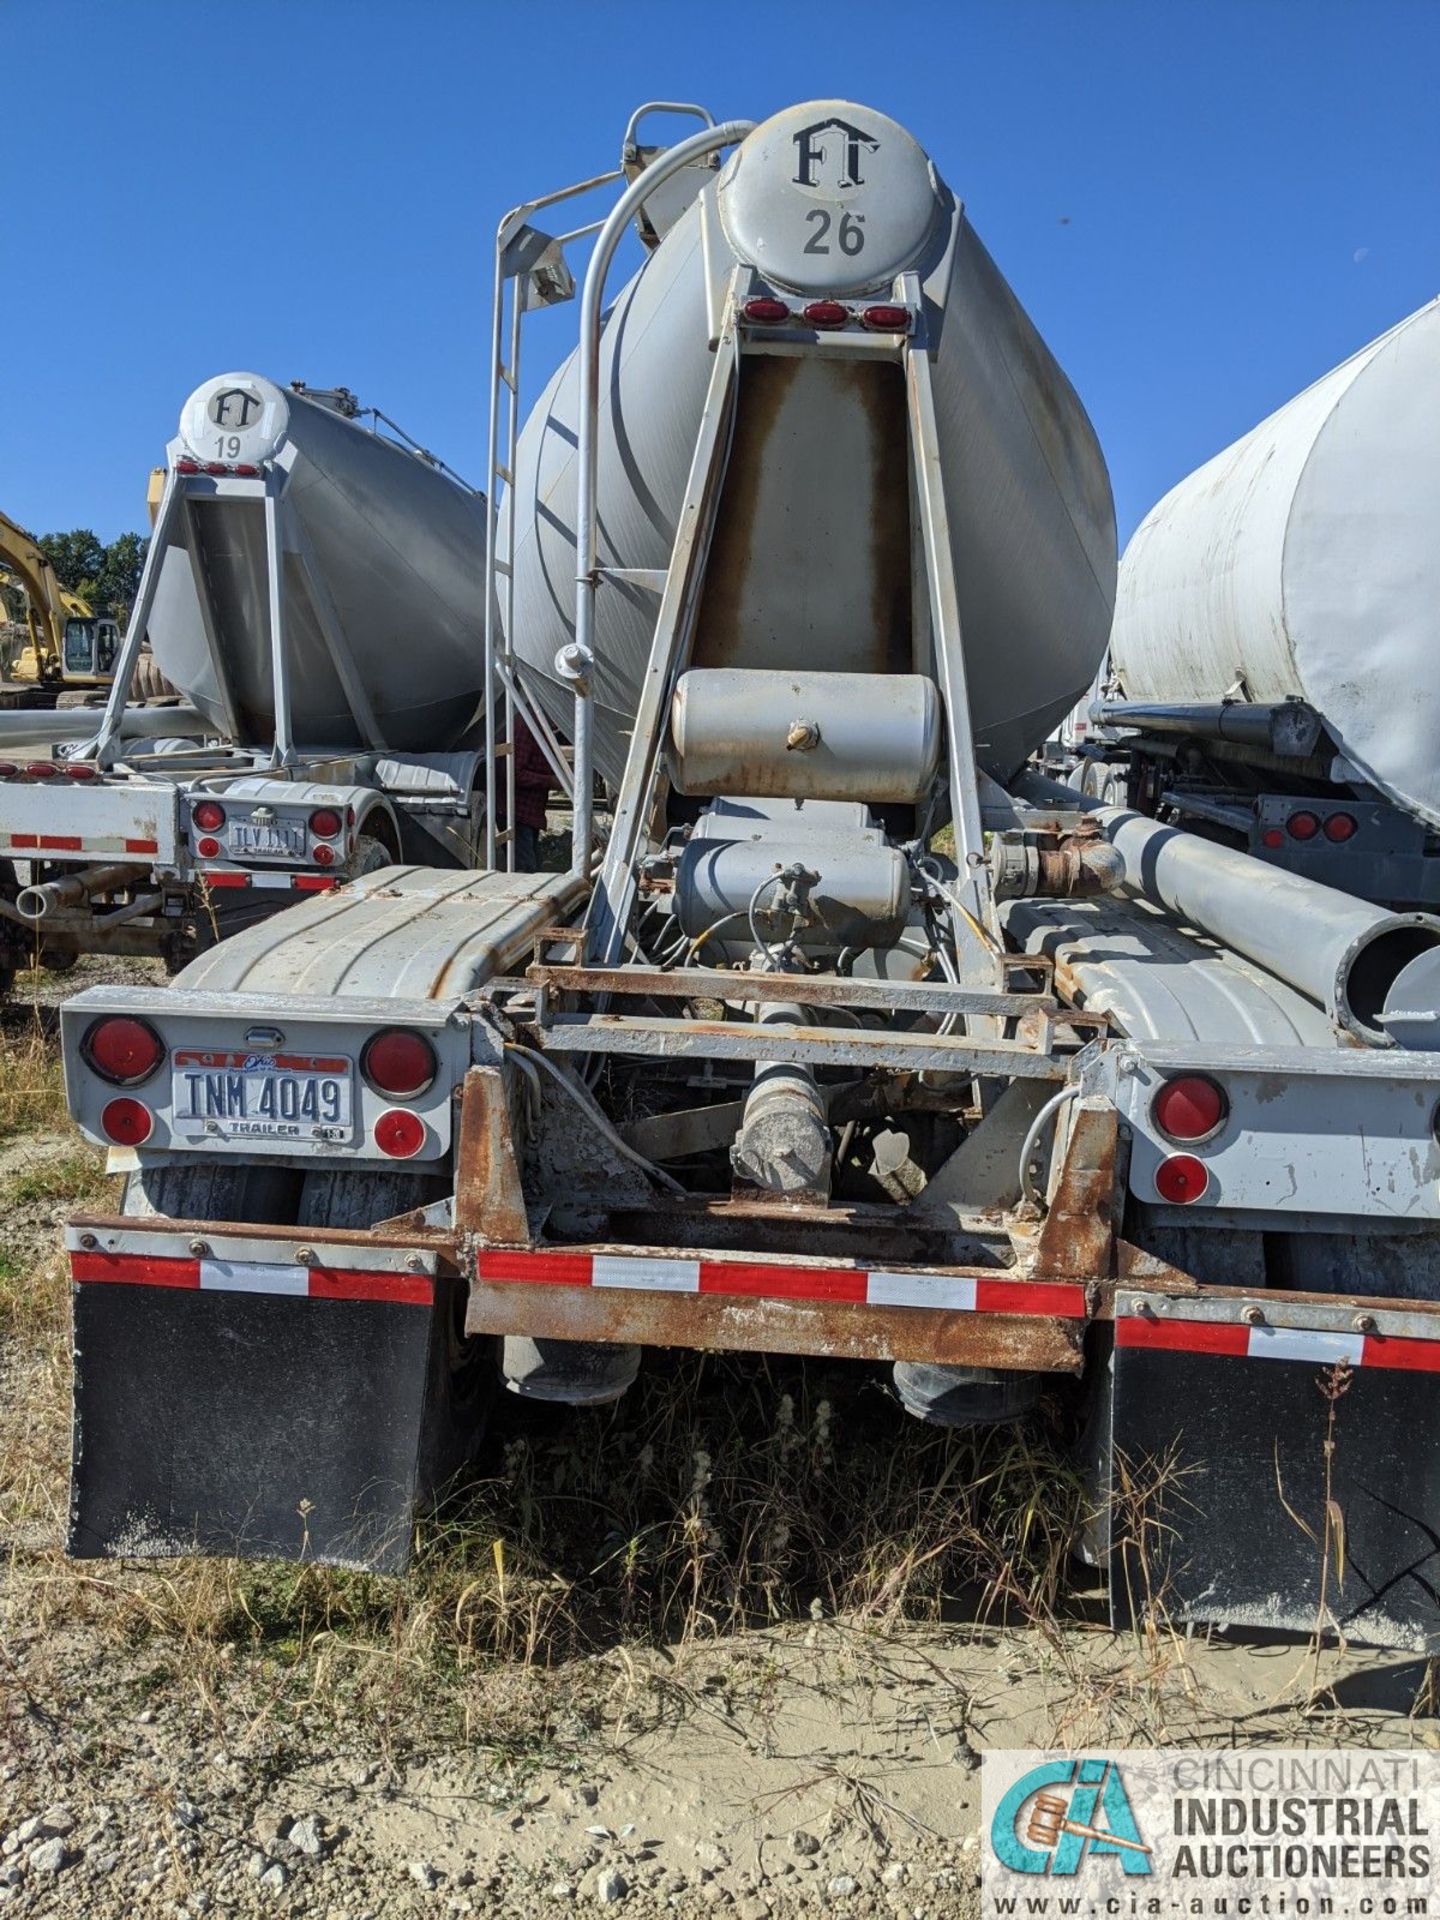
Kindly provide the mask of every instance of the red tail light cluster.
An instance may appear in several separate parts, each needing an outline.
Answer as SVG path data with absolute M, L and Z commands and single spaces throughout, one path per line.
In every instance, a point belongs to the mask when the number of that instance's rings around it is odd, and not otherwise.
M 101 1128 L 107 1138 L 117 1145 L 135 1147 L 144 1144 L 152 1134 L 154 1122 L 151 1112 L 141 1101 L 128 1097 L 121 1097 L 108 1102 L 101 1112 Z
M 88 1066 L 101 1078 L 116 1086 L 135 1086 L 150 1078 L 165 1058 L 165 1046 L 159 1034 L 145 1021 L 130 1016 L 111 1016 L 98 1019 L 88 1027 L 81 1040 L 81 1053 Z
M 1268 849 L 1279 849 L 1285 845 L 1286 837 L 1304 844 L 1322 836 L 1333 844 L 1344 845 L 1359 832 L 1359 820 L 1352 814 L 1341 809 L 1322 815 L 1309 808 L 1300 808 L 1288 815 L 1283 832 L 1279 827 L 1269 827 L 1261 834 L 1261 844 Z
M 51 780 L 63 777 L 76 782 L 93 781 L 99 777 L 97 768 L 89 762 L 69 762 L 37 761 L 23 764 L 8 760 L 0 760 L 0 780 Z
M 1212 1140 L 1222 1131 L 1229 1117 L 1229 1101 L 1221 1085 L 1204 1075 L 1180 1075 L 1163 1083 L 1151 1100 L 1150 1117 L 1157 1131 L 1169 1141 L 1196 1146 Z M 1210 1182 L 1208 1168 L 1194 1153 L 1174 1153 L 1163 1159 L 1154 1176 L 1158 1197 L 1172 1205 L 1190 1205 L 1204 1197 Z
M 321 839 L 330 839 L 338 836 L 342 830 L 343 822 L 339 812 L 331 808 L 319 808 L 312 812 L 309 818 L 310 832 Z
M 193 819 L 197 828 L 206 833 L 216 833 L 224 827 L 227 817 L 224 807 L 214 800 L 202 800 L 193 808 Z
M 220 842 L 211 836 L 203 836 L 196 842 L 196 852 L 202 859 L 213 859 L 219 856 L 223 850 Z
M 261 478 L 262 469 L 257 465 L 246 463 L 202 462 L 186 456 L 175 460 L 173 464 L 173 472 L 191 477 L 202 473 L 213 476 L 228 476 L 250 478 Z
M 857 321 L 868 330 L 880 332 L 909 332 L 914 317 L 908 307 L 891 304 L 875 304 L 857 310 L 835 300 L 817 300 L 804 305 L 798 317 L 806 325 L 821 330 L 837 330 Z M 797 317 L 788 303 L 773 296 L 753 296 L 741 305 L 741 316 L 752 325 L 775 326 L 784 325 Z
M 434 1082 L 438 1069 L 438 1059 L 432 1043 L 422 1034 L 403 1028 L 387 1028 L 374 1035 L 363 1048 L 360 1061 L 362 1075 L 376 1091 L 395 1098 L 412 1098 L 424 1093 Z

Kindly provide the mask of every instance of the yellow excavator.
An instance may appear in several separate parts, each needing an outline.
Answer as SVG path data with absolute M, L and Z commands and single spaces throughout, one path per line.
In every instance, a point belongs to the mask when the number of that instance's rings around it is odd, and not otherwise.
M 6 688 L 6 705 L 52 706 L 63 689 L 98 689 L 109 685 L 120 640 L 118 624 L 110 617 L 97 617 L 87 602 L 61 585 L 51 564 L 35 537 L 0 511 L 0 564 L 25 593 L 28 644 L 21 649 L 12 669 L 16 685 Z
M 122 637 L 116 619 L 96 614 L 84 599 L 63 587 L 37 539 L 0 511 L 0 589 L 6 589 L 0 622 L 15 620 L 14 607 L 23 589 L 24 625 L 29 638 L 16 649 L 0 646 L 0 708 L 55 706 L 65 695 L 103 690 L 111 684 Z M 149 662 L 144 660 L 136 682 L 142 697 L 169 691 Z

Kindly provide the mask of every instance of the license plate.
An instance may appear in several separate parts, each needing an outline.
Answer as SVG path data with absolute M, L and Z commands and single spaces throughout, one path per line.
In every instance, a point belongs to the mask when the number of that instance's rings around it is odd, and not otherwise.
M 349 1141 L 353 1133 L 353 1071 L 349 1058 L 300 1055 L 270 1055 L 179 1050 L 172 1057 L 172 1125 L 176 1135 L 209 1138 L 261 1138 L 334 1144 Z
M 306 829 L 304 823 L 279 821 L 259 824 L 239 820 L 232 826 L 228 835 L 229 851 L 235 857 L 270 858 L 303 858 L 306 853 Z

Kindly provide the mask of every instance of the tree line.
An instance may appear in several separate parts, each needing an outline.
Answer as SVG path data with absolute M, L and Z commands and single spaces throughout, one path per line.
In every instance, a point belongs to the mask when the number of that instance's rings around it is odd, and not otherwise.
M 39 535 L 38 543 L 53 567 L 60 585 L 85 599 L 95 613 L 110 613 L 123 621 L 135 600 L 150 539 L 136 532 L 123 533 L 107 545 L 90 528 Z

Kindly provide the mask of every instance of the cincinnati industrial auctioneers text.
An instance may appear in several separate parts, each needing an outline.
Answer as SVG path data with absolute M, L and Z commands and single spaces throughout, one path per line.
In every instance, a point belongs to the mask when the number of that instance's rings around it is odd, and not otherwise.
M 985 1756 L 982 1903 L 985 1920 L 1077 1920 L 1090 1916 L 1134 1920 L 1180 1915 L 1195 1920 L 1385 1920 L 1425 1916 L 1432 1910 L 1436 1831 L 1440 1831 L 1440 1755 L 1429 1753 L 1304 1752 L 1215 1754 L 1159 1750 L 1096 1754 L 997 1753 Z

